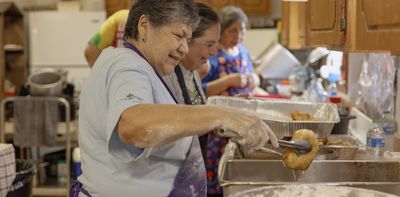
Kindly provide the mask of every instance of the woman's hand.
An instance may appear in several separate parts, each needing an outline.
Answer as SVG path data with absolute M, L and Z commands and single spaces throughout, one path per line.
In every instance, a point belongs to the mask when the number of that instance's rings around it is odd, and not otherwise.
M 247 79 L 247 82 L 246 87 L 254 88 L 255 87 L 260 85 L 260 79 L 258 75 L 254 73 L 251 73 L 246 75 Z
M 245 74 L 236 73 L 232 74 L 226 75 L 227 80 L 229 81 L 230 87 L 234 87 L 243 88 L 247 86 L 248 84 L 248 76 Z
M 237 141 L 240 145 L 247 149 L 258 148 L 263 147 L 269 140 L 271 143 L 274 147 L 278 147 L 277 138 L 273 132 L 266 123 L 262 120 L 254 113 L 232 108 L 224 107 L 220 107 L 225 111 L 222 117 L 220 128 L 224 130 L 228 130 L 235 133 L 240 137 Z

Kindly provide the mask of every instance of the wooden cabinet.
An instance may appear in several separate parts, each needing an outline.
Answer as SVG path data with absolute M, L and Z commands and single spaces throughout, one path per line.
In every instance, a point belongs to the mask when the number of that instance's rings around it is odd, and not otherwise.
M 307 35 L 306 41 L 308 45 L 315 46 L 322 46 L 339 47 L 343 45 L 344 35 L 344 12 L 345 14 L 344 0 L 309 0 L 307 4 L 306 16 L 307 30 Z
M 242 8 L 245 12 L 245 13 L 250 15 L 255 14 L 267 14 L 271 13 L 271 1 L 269 0 L 236 0 L 235 3 L 237 6 Z
M 305 48 L 306 46 L 306 7 L 307 4 L 304 2 L 282 2 L 282 20 L 280 32 L 280 41 L 282 45 L 289 49 L 298 49 Z
M 108 16 L 110 16 L 115 12 L 122 9 L 130 9 L 130 8 L 132 4 L 132 0 L 105 0 L 105 4 L 107 15 Z
M 400 0 L 383 0 L 379 1 L 373 0 L 308 0 L 306 14 L 307 33 L 306 44 L 313 47 L 318 46 L 327 46 L 331 48 L 338 48 L 350 51 L 390 51 L 394 54 L 400 54 L 400 13 L 398 10 L 400 7 Z
M 5 97 L 5 80 L 7 80 L 18 88 L 22 86 L 25 83 L 27 75 L 27 60 L 25 52 L 25 39 L 23 13 L 16 7 L 14 3 L 10 2 L 0 2 L 0 101 Z
M 224 7 L 230 5 L 234 5 L 239 7 L 243 9 L 244 12 L 248 15 L 269 14 L 271 11 L 271 0 L 196 0 L 196 2 L 201 2 L 206 4 L 212 7 L 214 10 L 219 11 Z
M 208 5 L 214 9 L 215 11 L 219 11 L 224 7 L 228 5 L 233 5 L 235 4 L 235 0 L 196 0 L 196 2 L 199 2 L 204 3 Z
M 369 0 L 348 0 L 347 7 L 347 36 L 346 49 L 353 51 L 361 51 L 370 50 L 374 51 L 379 50 L 389 50 L 394 54 L 400 55 L 400 0 L 385 0 L 381 1 Z

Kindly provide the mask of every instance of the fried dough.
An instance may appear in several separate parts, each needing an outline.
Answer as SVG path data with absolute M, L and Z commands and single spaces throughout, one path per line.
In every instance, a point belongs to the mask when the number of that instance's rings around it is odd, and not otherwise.
M 298 111 L 295 111 L 291 112 L 291 118 L 296 121 L 313 121 L 315 120 L 310 114 L 306 113 L 302 113 Z
M 305 154 L 301 154 L 290 148 L 286 148 L 284 149 L 283 160 L 284 164 L 289 168 L 297 170 L 304 170 L 308 169 L 309 166 L 315 157 L 318 151 L 319 146 L 317 138 L 315 134 L 312 130 L 304 129 L 300 129 L 302 130 L 297 130 L 292 137 L 292 140 L 305 140 L 309 142 L 312 147 L 311 151 Z

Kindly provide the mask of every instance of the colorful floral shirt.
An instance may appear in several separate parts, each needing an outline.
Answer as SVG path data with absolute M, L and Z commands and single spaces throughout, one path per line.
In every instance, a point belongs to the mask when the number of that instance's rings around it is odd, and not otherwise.
M 244 45 L 240 44 L 238 45 L 239 51 L 238 55 L 233 56 L 227 53 L 220 49 L 217 50 L 217 54 L 209 58 L 211 67 L 209 72 L 201 82 L 206 83 L 217 79 L 230 74 L 236 73 L 249 74 L 253 72 L 253 65 L 251 61 L 250 55 L 247 48 Z M 248 87 L 242 88 L 238 88 L 230 87 L 226 93 L 223 93 L 223 95 L 228 95 L 232 96 L 241 93 L 249 93 L 252 89 Z

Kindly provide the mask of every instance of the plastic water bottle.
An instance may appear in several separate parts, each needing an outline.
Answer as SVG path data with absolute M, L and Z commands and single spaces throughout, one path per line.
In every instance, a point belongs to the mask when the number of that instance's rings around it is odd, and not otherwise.
M 367 133 L 367 144 L 366 149 L 369 155 L 376 156 L 383 155 L 385 141 L 384 136 L 384 131 L 382 127 L 381 126 L 379 119 L 375 119 L 374 118 L 372 127 L 370 128 L 369 129 Z
M 337 87 L 336 82 L 330 82 L 328 88 L 328 96 L 331 97 L 336 97 L 337 95 Z
M 66 184 L 67 182 L 67 166 L 65 160 L 59 160 L 57 163 L 57 177 L 58 183 L 62 184 Z
M 397 130 L 397 125 L 395 120 L 394 119 L 393 115 L 391 115 L 390 111 L 384 111 L 382 117 L 381 116 L 382 127 L 384 131 L 385 135 L 385 150 L 389 151 L 393 151 L 394 149 L 394 145 L 393 143 L 394 139 L 394 135 Z

